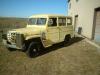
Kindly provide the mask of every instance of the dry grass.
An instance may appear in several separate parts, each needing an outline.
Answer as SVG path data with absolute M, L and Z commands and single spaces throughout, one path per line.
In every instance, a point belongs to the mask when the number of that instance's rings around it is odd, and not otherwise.
M 10 29 L 21 28 L 26 27 L 27 23 L 27 19 L 25 18 L 9 18 L 11 17 L 7 18 L 6 17 L 4 18 L 0 17 L 0 34 L 1 32 L 5 32 L 5 31 Z
M 2 40 L 2 35 L 7 33 L 7 31 L 13 29 L 26 27 L 27 23 L 27 18 L 19 18 L 5 17 L 0 17 L 0 43 Z
M 10 25 L 17 24 L 21 24 L 22 25 L 27 24 L 27 19 L 25 18 L 17 18 L 7 17 L 9 18 L 3 17 L 5 18 L 0 17 L 0 25 Z
M 100 52 L 94 47 L 87 43 L 83 40 L 81 40 L 80 41 L 78 37 L 76 43 L 74 38 L 73 42 L 69 46 L 63 47 L 59 45 L 56 45 L 49 48 L 45 51 L 39 54 L 41 55 L 35 58 L 31 58 L 27 57 L 25 53 L 17 50 L 18 51 L 11 51 L 13 52 L 8 51 L 4 46 L 0 47 L 0 75 L 100 75 Z

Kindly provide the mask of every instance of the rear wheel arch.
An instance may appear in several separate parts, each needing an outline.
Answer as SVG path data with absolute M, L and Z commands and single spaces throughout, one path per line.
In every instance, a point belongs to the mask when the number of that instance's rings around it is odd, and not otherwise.
M 71 37 L 70 33 L 69 35 L 68 33 L 66 36 L 65 34 L 64 42 L 67 43 L 70 41 Z

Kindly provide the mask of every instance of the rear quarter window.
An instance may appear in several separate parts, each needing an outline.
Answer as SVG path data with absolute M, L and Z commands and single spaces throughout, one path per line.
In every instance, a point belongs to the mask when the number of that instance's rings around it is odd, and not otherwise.
M 72 25 L 72 18 L 67 18 L 67 25 Z
M 58 18 L 58 22 L 59 26 L 66 26 L 66 18 Z

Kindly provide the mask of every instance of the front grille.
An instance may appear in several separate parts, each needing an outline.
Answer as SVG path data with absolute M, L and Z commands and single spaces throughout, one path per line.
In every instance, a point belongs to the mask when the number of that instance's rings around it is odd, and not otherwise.
M 16 33 L 12 32 L 14 33 L 8 33 L 7 36 L 8 41 L 12 43 L 16 43 Z

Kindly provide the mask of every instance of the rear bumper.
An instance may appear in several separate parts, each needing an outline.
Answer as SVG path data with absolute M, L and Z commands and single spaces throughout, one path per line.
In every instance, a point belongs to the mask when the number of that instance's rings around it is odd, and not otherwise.
M 20 49 L 22 48 L 17 47 L 16 44 L 12 44 L 7 41 L 8 40 L 3 40 L 3 44 L 8 48 Z

